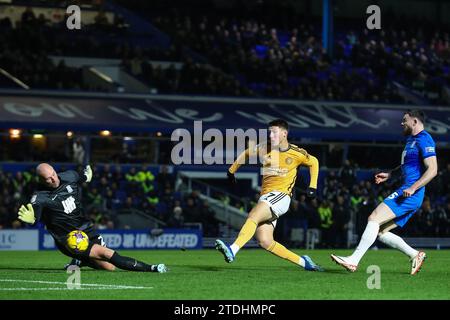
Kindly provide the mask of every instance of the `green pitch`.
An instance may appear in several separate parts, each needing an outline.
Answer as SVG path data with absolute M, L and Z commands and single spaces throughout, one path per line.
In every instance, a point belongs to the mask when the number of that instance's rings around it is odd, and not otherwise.
M 449 277 L 450 273 L 450 250 L 427 250 L 428 258 L 417 276 L 409 276 L 410 264 L 407 258 L 397 251 L 391 250 L 368 251 L 356 273 L 349 273 L 333 263 L 329 258 L 330 250 L 301 251 L 297 249 L 298 253 L 310 255 L 314 261 L 323 266 L 327 270 L 321 273 L 307 272 L 260 249 L 252 249 L 242 250 L 233 264 L 226 264 L 219 252 L 212 250 L 121 251 L 121 255 L 128 255 L 149 263 L 165 262 L 170 269 L 166 274 L 148 273 L 138 273 L 122 271 L 109 272 L 82 268 L 80 276 L 81 282 L 81 290 L 68 290 L 66 283 L 69 275 L 61 268 L 70 259 L 57 252 L 0 252 L 0 299 L 171 299 L 201 300 L 254 299 L 258 300 L 299 299 L 450 299 Z M 372 273 L 367 273 L 367 268 L 371 265 L 376 265 L 381 269 L 380 289 L 368 289 L 367 282 Z M 350 254 L 349 250 L 338 250 L 332 252 L 343 255 Z

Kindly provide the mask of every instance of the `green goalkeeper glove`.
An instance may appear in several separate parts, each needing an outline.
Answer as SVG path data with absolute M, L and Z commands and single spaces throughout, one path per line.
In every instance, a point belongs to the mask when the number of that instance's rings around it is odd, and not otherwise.
M 34 210 L 32 205 L 33 204 L 29 203 L 26 208 L 24 205 L 21 206 L 19 210 L 18 215 L 19 220 L 20 220 L 27 223 L 34 224 L 36 219 L 35 218 Z
M 89 182 L 91 181 L 93 173 L 92 174 L 92 170 L 90 166 L 91 165 L 87 165 L 84 170 L 84 174 L 86 177 L 86 182 L 90 183 Z

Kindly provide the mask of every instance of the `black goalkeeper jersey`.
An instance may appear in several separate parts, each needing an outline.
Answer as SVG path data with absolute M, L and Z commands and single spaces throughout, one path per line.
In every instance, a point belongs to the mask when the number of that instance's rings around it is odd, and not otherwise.
M 65 239 L 68 233 L 74 230 L 83 230 L 89 235 L 93 230 L 93 225 L 84 215 L 81 200 L 81 183 L 85 182 L 86 176 L 81 176 L 74 170 L 57 173 L 60 180 L 60 185 L 58 188 L 39 191 L 32 195 L 31 201 L 35 214 L 36 221 L 40 221 L 45 224 L 48 231 L 57 242 L 65 243 Z

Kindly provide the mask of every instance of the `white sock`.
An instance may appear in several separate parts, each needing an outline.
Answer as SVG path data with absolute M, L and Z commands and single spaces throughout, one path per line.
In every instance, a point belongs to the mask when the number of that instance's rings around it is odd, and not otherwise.
M 402 238 L 390 232 L 387 232 L 378 237 L 378 239 L 385 244 L 395 249 L 399 250 L 411 258 L 411 259 L 415 257 L 418 253 L 418 251 L 409 246 Z
M 380 227 L 378 223 L 374 221 L 368 221 L 367 225 L 359 243 L 352 255 L 347 258 L 351 264 L 358 265 L 361 259 L 366 252 L 372 245 L 375 241 L 377 237 L 379 231 L 379 227 Z
M 236 256 L 236 255 L 239 250 L 240 249 L 238 245 L 234 244 L 233 243 L 230 247 L 232 251 L 234 256 Z
M 305 261 L 301 256 L 299 260 L 299 265 L 303 267 L 304 269 L 305 265 Z

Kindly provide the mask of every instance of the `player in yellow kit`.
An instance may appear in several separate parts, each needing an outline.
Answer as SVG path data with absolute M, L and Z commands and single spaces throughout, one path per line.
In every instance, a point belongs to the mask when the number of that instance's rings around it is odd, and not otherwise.
M 263 174 L 261 195 L 257 204 L 250 212 L 237 238 L 230 247 L 218 238 L 215 243 L 216 247 L 224 256 L 226 262 L 230 263 L 234 261 L 239 250 L 255 235 L 261 247 L 278 256 L 301 266 L 309 271 L 322 271 L 321 267 L 317 265 L 307 255 L 299 256 L 274 240 L 273 235 L 277 219 L 288 211 L 291 199 L 292 192 L 297 176 L 297 168 L 302 165 L 309 167 L 310 175 L 310 184 L 306 194 L 310 197 L 314 197 L 316 192 L 319 168 L 318 160 L 303 149 L 289 143 L 287 139 L 288 131 L 288 125 L 286 121 L 279 119 L 269 123 L 270 141 L 270 146 L 258 145 L 254 148 L 247 149 L 239 156 L 229 169 L 227 174 L 230 181 L 235 182 L 234 174 L 243 163 L 251 156 L 258 155 L 262 161 L 262 174 Z

